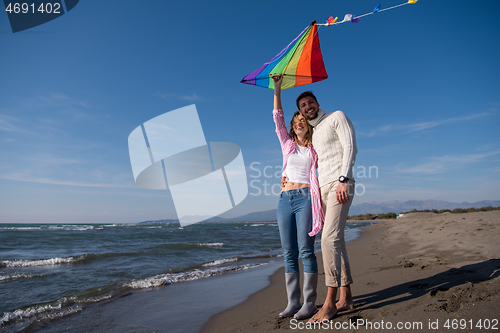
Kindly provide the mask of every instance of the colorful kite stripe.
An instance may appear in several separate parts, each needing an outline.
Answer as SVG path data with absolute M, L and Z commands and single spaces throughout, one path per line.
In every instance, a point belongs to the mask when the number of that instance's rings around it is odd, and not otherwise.
M 272 76 L 275 75 L 283 74 L 282 90 L 283 89 L 304 85 L 326 79 L 328 76 L 324 64 L 321 52 L 316 21 L 313 21 L 312 24 L 305 29 L 284 49 L 277 55 L 258 69 L 245 76 L 241 81 L 243 83 L 274 89 Z

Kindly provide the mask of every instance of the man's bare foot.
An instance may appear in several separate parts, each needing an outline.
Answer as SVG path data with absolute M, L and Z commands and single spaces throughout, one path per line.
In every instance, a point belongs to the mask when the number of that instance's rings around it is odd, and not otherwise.
M 351 301 L 340 301 L 340 300 L 336 303 L 336 307 L 338 312 L 343 311 L 350 310 L 354 309 L 354 303 L 351 299 Z
M 325 320 L 331 320 L 337 313 L 337 309 L 335 305 L 325 304 L 321 307 L 321 309 L 308 321 L 311 323 L 318 322 L 322 322 Z

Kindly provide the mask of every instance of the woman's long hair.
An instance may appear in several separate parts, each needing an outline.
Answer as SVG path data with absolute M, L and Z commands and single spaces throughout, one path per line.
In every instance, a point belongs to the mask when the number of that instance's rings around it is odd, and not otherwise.
M 293 116 L 290 125 L 289 135 L 293 138 L 297 145 L 299 145 L 298 138 L 294 130 L 294 123 L 298 123 L 298 117 L 301 116 L 300 112 L 296 111 Z M 312 135 L 313 131 L 312 127 L 306 118 L 304 117 L 305 121 L 304 123 L 308 131 L 305 136 L 304 138 L 304 142 L 305 146 L 313 145 L 312 144 Z

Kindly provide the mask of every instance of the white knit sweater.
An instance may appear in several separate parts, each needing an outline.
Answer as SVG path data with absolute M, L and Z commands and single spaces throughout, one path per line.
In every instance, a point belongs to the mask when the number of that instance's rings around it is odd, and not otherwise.
M 345 176 L 354 181 L 353 168 L 357 151 L 356 142 L 354 129 L 351 120 L 341 111 L 336 111 L 332 113 L 325 113 L 321 109 L 318 117 L 310 122 L 314 129 L 312 140 L 313 146 L 317 153 L 318 157 L 318 178 L 320 187 L 339 179 L 340 176 Z

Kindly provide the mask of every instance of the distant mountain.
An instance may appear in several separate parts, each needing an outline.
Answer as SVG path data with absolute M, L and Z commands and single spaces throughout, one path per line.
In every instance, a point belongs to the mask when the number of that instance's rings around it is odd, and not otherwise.
M 179 223 L 179 220 L 177 219 L 166 219 L 162 220 L 151 220 L 147 221 L 139 222 L 139 224 L 150 224 L 163 223 L 167 224 L 168 223 Z
M 352 206 L 349 211 L 349 215 L 372 214 L 379 214 L 393 212 L 397 214 L 410 211 L 414 209 L 421 210 L 429 209 L 430 210 L 435 209 L 440 210 L 444 209 L 467 208 L 479 208 L 489 206 L 496 207 L 500 207 L 500 201 L 496 201 L 486 200 L 473 203 L 464 202 L 460 203 L 437 200 L 427 200 L 423 201 L 419 200 L 409 200 L 407 201 L 397 201 L 364 203 Z M 218 217 L 213 217 L 203 222 L 248 222 L 271 221 L 276 221 L 277 209 L 267 210 L 268 211 L 255 212 L 238 217 L 229 219 Z M 167 223 L 178 222 L 178 220 L 161 220 L 159 221 L 152 221 L 140 222 L 143 223 Z
M 251 213 L 241 216 L 233 218 L 228 219 L 219 217 L 212 217 L 204 222 L 251 222 L 276 221 L 277 209 L 271 210 Z
M 276 221 L 277 217 L 277 211 L 276 209 L 272 209 L 267 211 L 255 212 L 241 216 L 236 218 L 230 219 L 230 221 L 240 222 L 244 222 L 249 221 L 247 222 L 262 221 Z
M 229 219 L 220 217 L 213 217 L 208 219 L 202 222 L 249 222 L 276 221 L 276 216 L 277 212 L 275 208 L 271 210 L 259 212 L 255 212 L 247 214 L 242 216 Z M 151 221 L 139 222 L 142 223 L 176 223 L 180 222 L 176 219 L 174 220 L 165 220 Z M 189 217 L 184 217 L 187 218 Z
M 397 214 L 401 212 L 408 212 L 414 209 L 421 210 L 429 209 L 428 210 L 436 209 L 439 210 L 445 209 L 466 208 L 479 208 L 489 206 L 496 207 L 500 206 L 500 201 L 494 201 L 486 200 L 473 203 L 464 202 L 460 203 L 437 200 L 427 200 L 423 201 L 419 200 L 409 200 L 407 201 L 393 201 L 377 203 L 374 202 L 370 203 L 364 203 L 353 206 L 350 208 L 349 215 L 369 214 L 367 213 L 377 214 L 392 212 Z
M 210 222 L 210 219 L 213 217 L 210 215 L 204 215 L 206 216 L 198 215 L 185 215 L 187 216 L 183 216 L 182 221 L 183 219 L 183 223 L 196 223 L 200 221 L 206 221 Z
M 394 201 L 375 203 L 364 203 L 352 206 L 349 211 L 349 215 L 355 215 L 372 213 L 373 214 L 379 214 L 393 212 L 397 214 L 410 211 L 414 209 L 421 210 L 429 209 L 430 210 L 435 209 L 440 210 L 444 209 L 467 208 L 479 208 L 489 206 L 496 207 L 500 207 L 500 201 L 489 201 L 491 200 L 480 201 L 473 203 L 464 202 L 460 203 L 437 200 L 427 200 L 423 201 L 419 200 L 409 200 L 407 201 Z M 246 215 L 230 219 L 224 219 L 216 217 L 206 221 L 221 222 L 227 221 L 242 222 L 271 221 L 276 221 L 277 209 L 251 213 Z

